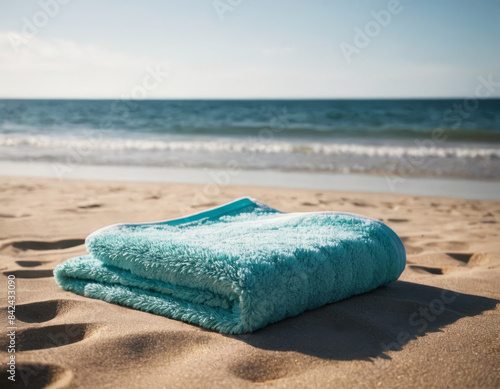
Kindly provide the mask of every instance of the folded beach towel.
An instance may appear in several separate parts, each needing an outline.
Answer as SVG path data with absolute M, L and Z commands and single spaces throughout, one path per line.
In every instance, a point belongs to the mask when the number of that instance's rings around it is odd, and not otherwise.
M 403 243 L 391 229 L 379 221 L 353 214 L 334 212 L 311 212 L 283 213 L 250 198 L 242 198 L 221 206 L 185 217 L 153 223 L 117 224 L 98 230 L 86 238 L 86 247 L 90 255 L 73 258 L 57 266 L 54 272 L 57 283 L 64 289 L 88 297 L 100 299 L 195 324 L 224 333 L 241 333 L 253 331 L 280 320 L 351 296 L 367 292 L 396 280 L 404 269 L 406 257 Z

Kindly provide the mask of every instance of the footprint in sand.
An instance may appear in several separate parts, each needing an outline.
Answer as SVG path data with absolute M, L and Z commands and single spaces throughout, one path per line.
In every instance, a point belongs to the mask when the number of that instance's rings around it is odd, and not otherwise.
M 439 275 L 443 275 L 443 269 L 439 268 L 427 267 L 423 266 L 411 265 L 410 268 L 418 273 L 429 274 Z
M 16 331 L 16 352 L 46 349 L 65 346 L 71 344 L 79 342 L 91 336 L 97 331 L 97 327 L 84 323 L 78 323 L 74 324 L 65 324 L 25 329 L 20 331 Z M 0 341 L 1 349 L 6 350 L 8 339 L 5 337 Z
M 11 381 L 7 379 L 11 374 L 4 369 L 0 372 L 0 382 L 9 384 L 5 387 L 19 389 L 24 389 L 28 388 L 32 389 L 51 388 L 64 388 L 69 385 L 73 377 L 73 375 L 71 371 L 60 366 L 54 365 L 30 363 L 16 363 L 16 381 Z
M 50 300 L 17 305 L 16 308 L 16 318 L 26 323 L 41 323 L 49 321 L 72 307 L 75 302 L 68 300 L 57 299 L 55 300 Z
M 374 207 L 374 205 L 370 204 L 360 201 L 354 201 L 351 203 L 355 206 L 360 207 Z
M 191 353 L 196 352 L 196 349 L 206 346 L 216 338 L 205 334 L 197 334 L 190 331 L 171 331 L 167 332 L 159 332 L 137 333 L 119 336 L 108 339 L 104 339 L 100 341 L 101 348 L 105 360 L 111 361 L 116 360 L 116 355 L 126 355 L 128 360 L 133 361 L 143 361 L 147 359 L 149 364 L 163 364 L 167 361 L 177 359 L 185 353 Z
M 0 218 L 16 218 L 16 215 L 12 214 L 8 214 L 0 213 Z
M 12 245 L 13 247 L 24 251 L 29 250 L 43 251 L 48 250 L 65 249 L 81 245 L 85 243 L 85 239 L 64 239 L 66 240 L 52 241 L 54 242 L 40 241 L 21 241 L 13 242 Z
M 317 206 L 321 203 L 317 202 L 302 202 L 301 205 L 306 206 Z
M 267 383 L 292 375 L 297 374 L 298 372 L 295 366 L 295 361 L 289 356 L 278 356 L 274 354 L 270 355 L 266 353 L 259 353 L 258 355 L 242 358 L 231 365 L 230 364 L 229 370 L 232 374 L 244 380 L 256 383 Z
M 86 204 L 78 206 L 79 209 L 89 209 L 98 208 L 102 207 L 103 204 L 100 204 L 96 203 L 94 204 Z
M 489 259 L 487 253 L 477 252 L 479 253 L 445 253 L 450 257 L 463 263 L 470 267 L 481 266 L 489 264 Z
M 23 260 L 21 260 L 19 261 L 16 261 L 16 264 L 22 267 L 28 267 L 28 268 L 40 266 L 49 262 L 45 261 L 43 262 L 41 261 Z
M 453 253 L 447 252 L 446 255 L 447 255 L 454 259 L 466 264 L 468 263 L 473 254 L 471 252 L 470 254 L 468 253 L 465 254 L 461 253 Z
M 6 276 L 13 275 L 17 278 L 22 279 L 31 279 L 44 278 L 53 277 L 53 270 L 14 270 L 12 271 L 5 271 L 2 273 Z
M 30 214 L 20 214 L 22 215 L 10 214 L 0 213 L 0 218 L 22 218 L 29 217 L 32 215 Z
M 394 218 L 390 218 L 386 220 L 388 220 L 388 222 L 398 223 L 407 222 L 410 220 L 408 219 L 402 219 Z

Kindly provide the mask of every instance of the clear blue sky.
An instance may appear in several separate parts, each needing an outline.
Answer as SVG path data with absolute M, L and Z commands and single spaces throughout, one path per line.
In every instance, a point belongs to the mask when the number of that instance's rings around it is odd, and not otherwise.
M 463 97 L 473 95 L 479 76 L 489 76 L 500 82 L 500 0 L 401 0 L 399 10 L 386 26 L 381 26 L 364 48 L 355 47 L 355 28 L 364 29 L 377 23 L 371 11 L 388 10 L 388 1 L 252 0 L 200 0 L 151 1 L 109 0 L 69 0 L 44 22 L 42 3 L 51 4 L 57 0 L 26 1 L 0 0 L 0 97 L 116 98 L 128 94 L 142 84 L 149 68 L 158 66 L 170 72 L 147 90 L 146 98 L 316 98 L 419 97 Z M 40 20 L 35 34 L 27 36 L 26 19 L 32 23 L 37 16 Z M 342 49 L 342 44 L 357 48 L 347 61 Z M 491 96 L 500 96 L 500 86 L 496 86 Z M 219 5 L 222 21 L 213 4 Z

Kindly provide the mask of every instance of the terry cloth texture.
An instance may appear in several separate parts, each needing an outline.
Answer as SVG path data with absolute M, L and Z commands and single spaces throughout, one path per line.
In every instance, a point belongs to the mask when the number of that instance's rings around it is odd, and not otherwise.
M 54 273 L 56 281 L 63 289 L 88 297 L 100 299 L 194 324 L 224 333 L 243 333 L 253 331 L 287 317 L 359 294 L 367 292 L 396 280 L 405 268 L 406 255 L 403 243 L 395 233 L 382 222 L 354 214 L 331 212 L 282 213 L 250 198 L 241 198 L 230 203 L 182 218 L 150 223 L 118 224 L 103 228 L 91 234 L 86 240 L 87 255 L 70 259 L 56 267 Z

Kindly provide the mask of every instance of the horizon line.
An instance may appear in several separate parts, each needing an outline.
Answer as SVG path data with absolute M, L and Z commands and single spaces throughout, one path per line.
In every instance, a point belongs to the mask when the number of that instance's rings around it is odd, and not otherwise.
M 467 96 L 449 96 L 427 97 L 216 97 L 185 97 L 177 98 L 173 97 L 163 98 L 143 98 L 139 99 L 129 98 L 103 97 L 0 97 L 0 100 L 55 100 L 59 101 L 68 100 L 94 101 L 105 100 L 123 100 L 146 101 L 179 101 L 177 100 L 194 101 L 200 100 L 207 101 L 227 101 L 264 100 L 343 100 L 465 100 L 469 99 L 490 100 L 500 99 L 500 95 L 496 96 L 485 97 Z

